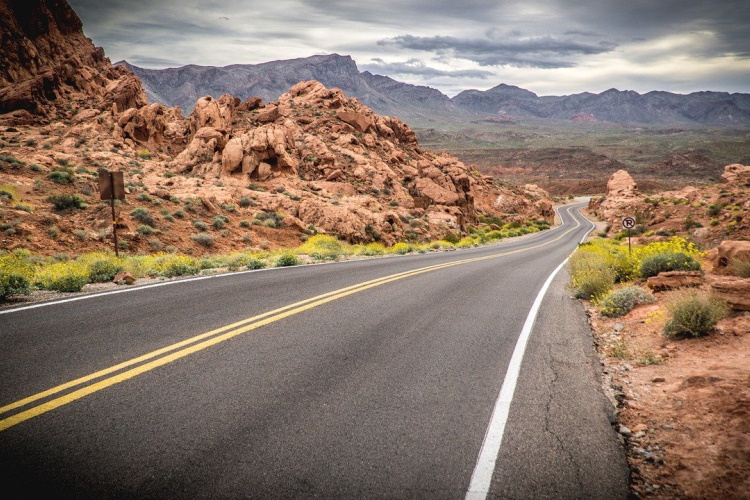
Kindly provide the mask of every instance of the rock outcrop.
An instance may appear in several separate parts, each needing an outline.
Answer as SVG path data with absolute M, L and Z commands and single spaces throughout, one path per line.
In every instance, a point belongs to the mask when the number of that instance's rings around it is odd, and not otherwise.
M 710 283 L 713 294 L 718 298 L 726 301 L 732 309 L 743 311 L 750 311 L 750 278 L 728 277 L 716 277 L 712 279 Z
M 142 107 L 147 101 L 139 79 L 123 67 L 112 67 L 101 48 L 96 48 L 83 34 L 81 21 L 66 2 L 38 0 L 0 0 L 1 36 L 3 42 L 0 53 L 0 114 L 4 123 L 39 121 L 45 121 L 72 116 L 72 107 L 88 107 L 103 110 L 114 109 L 119 112 L 131 107 Z
M 750 241 L 743 241 L 725 240 L 720 243 L 716 249 L 709 254 L 709 260 L 713 267 L 712 272 L 716 274 L 729 275 L 734 274 L 736 271 L 734 264 L 737 260 L 750 263 Z
M 646 224 L 647 220 L 638 220 L 645 218 L 647 209 L 644 198 L 638 189 L 636 182 L 626 170 L 618 170 L 609 177 L 606 194 L 603 198 L 592 198 L 589 203 L 589 209 L 592 213 L 597 214 L 613 228 L 617 230 L 621 229 L 621 221 L 623 217 L 634 217 L 639 225 Z
M 728 184 L 738 185 L 750 183 L 750 166 L 746 166 L 741 164 L 732 164 L 725 166 L 724 171 L 721 177 L 724 182 Z

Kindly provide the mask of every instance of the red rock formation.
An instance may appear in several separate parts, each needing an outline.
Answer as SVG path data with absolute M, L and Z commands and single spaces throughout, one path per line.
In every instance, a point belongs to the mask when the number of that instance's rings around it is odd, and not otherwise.
M 81 20 L 64 0 L 0 0 L 0 37 L 3 41 L 0 54 L 0 114 L 8 114 L 3 121 L 12 122 L 14 118 L 22 121 L 47 120 L 71 116 L 71 104 L 76 103 L 80 107 L 96 107 L 103 110 L 115 105 L 118 111 L 144 105 L 147 101 L 139 80 L 123 68 L 112 68 L 102 49 L 94 47 L 91 41 L 83 35 Z

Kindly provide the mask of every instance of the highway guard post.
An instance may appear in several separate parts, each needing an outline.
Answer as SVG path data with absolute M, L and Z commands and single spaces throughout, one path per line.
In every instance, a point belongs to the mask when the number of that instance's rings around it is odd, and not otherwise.
M 111 204 L 113 235 L 114 248 L 116 257 L 119 257 L 117 234 L 117 223 L 115 211 L 115 200 L 125 200 L 124 177 L 122 170 L 114 172 L 101 168 L 98 170 L 99 176 L 99 188 L 101 200 L 109 200 Z

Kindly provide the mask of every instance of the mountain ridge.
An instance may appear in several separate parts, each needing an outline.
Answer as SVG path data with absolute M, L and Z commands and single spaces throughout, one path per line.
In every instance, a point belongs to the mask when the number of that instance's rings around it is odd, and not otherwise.
M 356 63 L 349 55 L 329 54 L 294 59 L 271 61 L 258 64 L 235 64 L 223 67 L 188 65 L 177 68 L 155 69 L 140 68 L 125 61 L 119 61 L 141 79 L 150 100 L 181 108 L 188 112 L 195 101 L 206 94 L 216 96 L 226 93 L 243 98 L 258 96 L 267 102 L 274 100 L 299 81 L 316 80 L 329 87 L 339 88 L 381 114 L 396 115 L 405 120 L 432 120 L 469 121 L 478 117 L 501 117 L 505 120 L 529 118 L 600 121 L 619 123 L 657 125 L 689 125 L 750 126 L 750 94 L 715 91 L 701 91 L 685 94 L 656 90 L 641 94 L 635 91 L 612 88 L 598 94 L 589 92 L 558 96 L 541 96 L 520 87 L 503 83 L 487 90 L 468 89 L 451 98 L 434 88 L 401 82 L 390 77 L 359 70 Z

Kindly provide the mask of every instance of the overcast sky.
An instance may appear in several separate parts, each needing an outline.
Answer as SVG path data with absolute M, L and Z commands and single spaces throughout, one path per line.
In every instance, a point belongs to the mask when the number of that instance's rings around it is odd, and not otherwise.
M 750 0 L 691 1 L 687 0 L 432 0 L 68 0 L 83 22 L 85 34 L 115 62 L 123 59 L 140 67 L 163 68 L 193 64 L 219 66 L 256 63 L 334 53 L 351 56 L 361 69 L 413 84 L 433 86 L 450 96 L 467 89 L 485 90 L 501 83 L 519 86 L 542 95 L 565 95 L 587 91 L 599 93 L 610 88 L 643 92 L 662 90 L 681 93 L 706 90 L 750 93 Z

